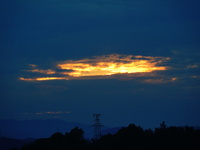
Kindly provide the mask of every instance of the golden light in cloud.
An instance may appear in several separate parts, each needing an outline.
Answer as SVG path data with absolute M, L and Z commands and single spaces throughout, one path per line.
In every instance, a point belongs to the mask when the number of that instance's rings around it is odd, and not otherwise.
M 26 81 L 39 81 L 52 80 L 70 80 L 68 78 L 64 77 L 45 77 L 31 78 L 25 78 L 21 77 L 18 79 Z
M 67 74 L 74 77 L 89 76 L 95 76 L 110 75 L 124 73 L 133 73 L 146 72 L 150 72 L 158 70 L 166 70 L 166 67 L 160 66 L 156 66 L 155 67 L 156 63 L 152 63 L 145 60 L 140 60 L 136 61 L 127 63 L 115 62 L 101 62 L 94 65 L 90 64 L 78 63 L 73 63 L 67 64 L 69 63 L 63 64 L 59 64 L 60 69 L 73 70 L 73 72 L 67 73 L 65 74 Z
M 75 77 L 90 76 L 101 76 L 117 74 L 126 73 L 130 74 L 131 73 L 150 72 L 160 70 L 165 70 L 168 68 L 165 66 L 156 66 L 160 63 L 164 61 L 164 58 L 159 57 L 141 56 L 137 56 L 127 55 L 129 56 L 123 55 L 109 55 L 107 56 L 97 57 L 93 59 L 87 59 L 75 61 L 69 60 L 71 61 L 66 61 L 57 65 L 59 68 L 65 70 L 74 70 L 71 72 L 62 73 L 65 74 Z M 159 62 L 155 60 L 160 59 Z M 165 58 L 165 60 L 167 59 L 169 58 Z
M 89 59 L 73 60 L 68 60 L 57 64 L 56 69 L 50 69 L 44 70 L 35 68 L 38 66 L 32 64 L 33 68 L 32 70 L 27 70 L 25 71 L 31 72 L 35 72 L 43 74 L 50 75 L 54 74 L 54 76 L 55 77 L 43 77 L 29 78 L 25 78 L 21 77 L 20 80 L 31 81 L 57 80 L 61 80 L 80 79 L 85 77 L 90 78 L 100 76 L 109 76 L 119 74 L 124 74 L 122 75 L 128 74 L 143 73 L 147 73 L 155 71 L 161 71 L 166 70 L 169 68 L 166 66 L 162 66 L 162 62 L 163 63 L 169 60 L 169 58 L 163 57 L 141 56 L 127 55 L 123 55 L 114 54 L 110 55 L 107 55 L 95 57 Z M 57 69 L 61 70 L 63 71 L 53 71 Z M 55 76 L 56 74 L 58 77 Z

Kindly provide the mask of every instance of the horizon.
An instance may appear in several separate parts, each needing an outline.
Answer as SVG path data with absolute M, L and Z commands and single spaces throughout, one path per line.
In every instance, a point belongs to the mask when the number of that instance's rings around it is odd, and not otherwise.
M 143 128 L 144 129 L 151 129 L 153 130 L 159 127 L 161 123 L 165 122 L 166 126 L 169 127 L 186 127 L 184 126 L 193 127 L 200 127 L 200 125 L 196 124 L 198 125 L 188 125 L 186 124 L 182 125 L 184 124 L 181 125 L 169 124 L 163 120 L 163 121 L 156 125 L 157 126 L 151 127 L 145 127 L 139 124 L 136 124 L 133 122 L 131 122 L 125 125 L 117 126 L 108 126 L 104 124 L 102 124 L 104 129 L 102 130 L 105 130 L 115 128 L 122 127 L 126 127 L 131 124 L 135 124 L 137 126 L 139 126 Z M 60 121 L 64 121 L 66 123 L 74 124 L 78 124 L 86 126 L 88 126 L 88 127 L 93 125 L 94 124 L 94 120 L 92 123 L 92 124 L 83 123 L 74 121 L 69 121 L 59 118 L 52 118 L 40 119 L 36 118 L 38 119 L 22 119 L 24 120 L 20 119 L 0 119 L 0 121 L 14 121 L 25 122 L 29 121 L 27 122 L 31 121 L 29 122 L 34 121 L 57 121 L 55 120 Z M 76 127 L 75 125 L 74 127 Z M 101 120 L 100 121 L 101 123 Z
M 1 124 L 0 125 L 0 137 L 3 138 L 21 139 L 28 139 L 32 138 L 35 139 L 48 138 L 54 134 L 57 133 L 61 133 L 63 134 L 68 133 L 73 129 L 78 127 L 78 128 L 83 130 L 84 134 L 84 138 L 89 139 L 93 137 L 96 132 L 94 132 L 94 128 L 91 124 L 89 125 L 79 123 L 75 122 L 69 122 L 59 119 L 47 119 L 43 120 L 39 119 L 31 120 L 11 120 L 6 119 L 8 120 L 0 120 Z M 135 125 L 135 126 L 139 127 L 145 131 L 152 130 L 150 131 L 154 132 L 158 129 L 161 128 L 161 124 L 165 124 L 166 128 L 170 128 L 174 127 L 179 128 L 185 128 L 189 127 L 194 129 L 195 130 L 200 130 L 200 126 L 191 126 L 183 125 L 177 126 L 173 125 L 169 125 L 164 121 L 160 123 L 160 124 L 153 128 L 144 128 L 143 126 L 135 124 L 136 123 L 130 123 L 127 125 L 123 126 L 113 127 L 103 126 L 100 131 L 101 135 L 106 135 L 110 134 L 115 135 L 119 130 L 127 127 L 131 125 Z

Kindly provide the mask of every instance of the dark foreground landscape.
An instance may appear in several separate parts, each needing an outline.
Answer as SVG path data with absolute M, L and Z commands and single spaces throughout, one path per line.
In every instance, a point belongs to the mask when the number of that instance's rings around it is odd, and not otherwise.
M 192 127 L 184 126 L 186 127 L 178 127 L 172 126 L 167 128 L 164 122 L 160 124 L 160 127 L 155 129 L 154 131 L 150 129 L 144 130 L 142 127 L 131 124 L 127 127 L 120 128 L 115 134 L 108 134 L 103 136 L 97 140 L 88 140 L 84 139 L 84 131 L 77 127 L 73 128 L 71 131 L 64 134 L 58 132 L 53 134 L 51 137 L 47 138 L 37 139 L 33 143 L 24 145 L 20 150 L 145 150 L 149 149 L 156 150 L 181 150 L 185 149 L 190 150 L 200 150 L 200 130 L 197 130 Z M 9 150 L 18 150 L 17 148 L 13 148 Z

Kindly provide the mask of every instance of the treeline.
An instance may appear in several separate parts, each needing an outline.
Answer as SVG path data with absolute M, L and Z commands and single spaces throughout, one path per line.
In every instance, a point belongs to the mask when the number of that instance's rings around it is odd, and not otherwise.
M 121 128 L 117 133 L 105 135 L 100 138 L 101 139 L 89 141 L 83 138 L 84 133 L 83 130 L 77 127 L 73 129 L 68 133 L 64 134 L 58 133 L 53 134 L 50 138 L 40 139 L 36 140 L 34 143 L 27 145 L 23 146 L 21 150 L 145 150 L 149 149 L 158 150 L 185 150 L 183 149 L 192 150 L 200 150 L 200 130 L 195 130 L 194 128 L 185 126 L 186 127 L 174 127 L 176 126 L 167 127 L 164 122 L 160 124 L 160 127 L 155 129 L 154 131 L 150 129 L 144 130 L 142 127 L 131 124 L 127 127 Z

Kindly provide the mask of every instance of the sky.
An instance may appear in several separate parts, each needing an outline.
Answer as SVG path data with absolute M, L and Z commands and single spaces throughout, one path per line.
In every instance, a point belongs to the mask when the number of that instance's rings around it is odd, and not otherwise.
M 200 112 L 200 60 L 200 29 L 200 2 L 196 0 L 125 0 L 38 0 L 31 1 L 22 0 L 8 0 L 0 2 L 0 72 L 0 119 L 15 119 L 19 120 L 42 119 L 62 119 L 71 122 L 77 122 L 85 124 L 92 124 L 92 114 L 97 113 L 101 114 L 101 122 L 106 126 L 114 127 L 127 125 L 131 123 L 147 128 L 158 127 L 161 122 L 165 121 L 167 125 L 179 125 L 200 126 L 199 116 Z

